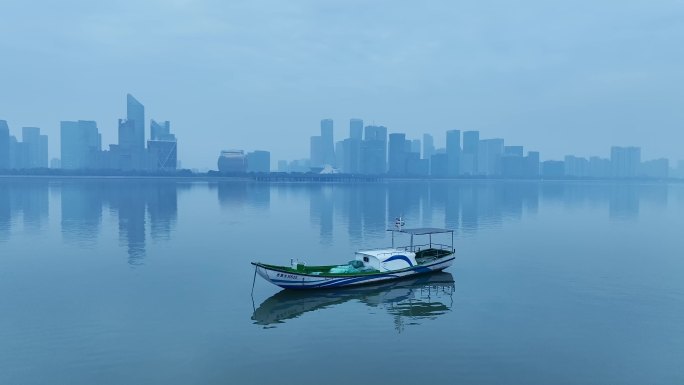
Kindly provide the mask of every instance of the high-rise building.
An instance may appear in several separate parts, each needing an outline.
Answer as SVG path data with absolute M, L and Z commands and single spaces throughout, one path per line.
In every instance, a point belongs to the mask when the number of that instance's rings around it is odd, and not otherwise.
M 23 127 L 22 129 L 23 155 L 23 163 L 21 168 L 48 168 L 48 139 L 47 135 L 41 135 L 39 127 Z
M 327 165 L 335 166 L 335 146 L 333 136 L 333 119 L 323 119 L 320 123 L 320 128 L 321 132 L 320 136 L 312 136 L 310 139 L 310 163 L 312 168 L 321 168 Z
M 60 123 L 61 157 L 62 169 L 78 169 L 99 168 L 97 161 L 101 147 L 101 137 L 95 121 L 63 121 Z
M 163 170 L 168 171 L 177 169 L 177 140 L 150 140 L 148 143 L 148 155 L 147 159 L 149 163 L 148 167 L 144 167 L 151 170 Z
M 345 158 L 346 153 L 345 152 L 345 145 L 344 140 L 335 143 L 336 166 L 337 166 L 338 171 L 345 172 L 344 170 Z
M 564 175 L 568 177 L 582 178 L 590 176 L 590 162 L 585 158 L 568 155 L 564 159 Z
M 431 156 L 430 163 L 430 175 L 437 177 L 444 177 L 448 176 L 448 156 L 446 152 L 442 153 L 437 152 Z
M 411 147 L 410 152 L 419 154 L 418 155 L 419 160 L 421 157 L 421 140 L 419 139 L 414 139 L 410 141 L 411 145 Z
M 118 146 L 112 146 L 108 157 L 110 158 L 109 167 L 125 170 L 137 170 L 151 167 L 149 158 L 145 152 L 145 117 L 144 106 L 136 99 L 131 94 L 127 94 L 127 114 L 126 119 L 119 119 L 118 130 Z M 159 128 L 163 130 L 162 125 L 155 125 L 155 131 Z
M 126 141 L 131 143 L 133 148 L 138 149 L 140 152 L 145 146 L 145 117 L 144 106 L 135 98 L 131 94 L 127 94 L 127 121 L 132 122 L 133 129 L 131 133 L 132 137 Z
M 669 177 L 669 173 L 670 169 L 669 160 L 665 158 L 658 159 L 642 162 L 640 165 L 637 176 L 642 177 L 651 178 L 655 178 L 664 179 Z
M 364 139 L 362 144 L 361 155 L 361 169 L 362 173 L 375 175 L 387 173 L 387 128 L 383 126 L 366 126 Z
M 420 158 L 420 153 L 411 151 L 413 152 L 408 153 L 406 159 L 406 175 L 413 176 L 417 176 L 424 177 L 429 175 L 430 168 L 429 167 L 429 160 Z
M 320 124 L 321 132 L 322 149 L 323 153 L 324 161 L 324 165 L 336 166 L 335 157 L 334 141 L 333 128 L 333 119 L 323 119 Z
M 504 153 L 501 160 L 501 172 L 502 176 L 512 178 L 521 178 L 526 176 L 526 160 L 524 156 L 523 146 L 504 146 Z
M 435 152 L 434 141 L 434 140 L 433 136 L 429 134 L 423 134 L 423 159 L 428 159 L 428 161 Z
M 641 148 L 637 147 L 621 147 L 615 146 L 611 148 L 611 176 L 618 178 L 625 178 L 636 177 L 638 169 L 641 162 Z
M 177 170 L 177 141 L 175 135 L 170 132 L 170 121 L 165 121 L 161 123 L 151 120 L 150 125 L 150 136 L 151 140 L 147 142 L 147 155 L 146 159 L 147 167 L 144 168 L 155 170 Z
M 541 173 L 542 177 L 547 178 L 560 178 L 564 177 L 564 173 L 565 167 L 563 161 L 553 161 L 545 161 L 541 163 Z
M 175 136 L 170 133 L 170 122 L 168 121 L 158 122 L 153 119 L 150 122 L 150 140 L 176 140 Z
M 246 157 L 243 150 L 225 150 L 221 152 L 218 161 L 218 168 L 220 172 L 227 173 L 245 173 L 247 169 L 247 162 Z
M 596 178 L 607 178 L 611 176 L 611 164 L 610 160 L 594 156 L 589 159 L 589 177 Z
M 463 136 L 463 152 L 466 153 L 477 154 L 479 147 L 480 135 L 479 131 L 464 131 Z
M 460 174 L 465 175 L 476 175 L 478 172 L 478 167 L 477 163 L 478 159 L 479 137 L 479 131 L 463 131 L 463 148 L 461 156 Z
M 286 160 L 279 160 L 278 163 L 278 172 L 289 172 L 288 161 Z
M 310 136 L 310 161 L 311 167 L 323 167 L 325 164 L 325 155 L 324 151 L 323 140 L 321 136 Z
M 362 140 L 363 128 L 363 120 L 354 118 L 350 120 L 349 127 L 350 129 L 349 138 L 352 139 Z
M 406 171 L 406 163 L 408 150 L 406 152 L 406 138 L 405 134 L 399 133 L 393 133 L 389 135 L 388 165 L 389 167 L 388 173 L 392 175 L 405 175 Z
M 336 150 L 338 166 L 342 172 L 346 173 L 355 174 L 361 172 L 361 150 L 363 141 L 355 138 L 348 138 L 340 142 L 340 150 Z
M 252 152 L 251 152 L 246 155 L 247 168 L 247 172 L 264 173 L 270 173 L 270 152 L 268 151 L 257 150 Z
M 524 150 L 523 146 L 504 146 L 504 156 L 516 156 L 523 157 L 524 155 Z
M 452 177 L 458 176 L 460 171 L 459 164 L 460 164 L 461 148 L 461 134 L 460 130 L 450 130 L 446 132 L 446 148 L 448 159 L 448 175 Z
M 485 140 L 480 140 L 478 148 L 477 160 L 478 174 L 488 176 L 497 176 L 501 175 L 501 160 L 504 148 L 504 139 L 487 139 Z
M 144 150 L 136 146 L 136 132 L 135 121 L 126 119 L 118 119 L 118 145 L 110 146 L 108 168 L 124 170 L 137 170 L 143 168 L 144 160 Z
M 525 176 L 529 178 L 538 178 L 540 175 L 540 153 L 536 151 L 529 151 L 527 156 L 525 159 L 526 169 Z
M 9 126 L 5 120 L 0 120 L 0 170 L 9 169 L 10 167 L 10 141 Z

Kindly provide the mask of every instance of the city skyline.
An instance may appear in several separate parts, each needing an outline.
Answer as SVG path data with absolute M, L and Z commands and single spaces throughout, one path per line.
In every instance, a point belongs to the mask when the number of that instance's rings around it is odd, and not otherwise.
M 459 165 L 453 166 L 454 161 L 447 161 L 452 167 L 452 171 L 446 170 L 444 176 L 460 176 L 453 168 L 474 167 L 474 160 L 467 158 L 478 142 L 490 143 L 496 147 L 501 147 L 501 153 L 530 147 L 524 144 L 509 145 L 509 141 L 505 141 L 507 150 L 503 145 L 506 138 L 491 138 L 486 135 L 480 140 L 481 132 L 476 130 L 464 130 L 452 129 L 444 131 L 443 135 L 433 132 L 424 132 L 411 139 L 406 133 L 394 131 L 387 127 L 373 123 L 367 126 L 361 118 L 348 118 L 347 134 L 343 134 L 344 127 L 335 126 L 335 119 L 325 118 L 320 121 L 320 135 L 310 136 L 308 157 L 299 157 L 283 159 L 273 155 L 269 148 L 262 146 L 251 150 L 257 153 L 268 152 L 270 170 L 276 171 L 282 168 L 282 161 L 293 162 L 308 160 L 306 167 L 318 168 L 330 164 L 342 170 L 345 161 L 341 156 L 342 151 L 348 151 L 345 146 L 360 146 L 355 151 L 361 151 L 360 145 L 367 129 L 382 128 L 385 142 L 384 154 L 376 155 L 385 159 L 385 165 L 376 167 L 372 171 L 363 169 L 364 165 L 358 164 L 351 168 L 346 164 L 347 169 L 369 174 L 378 173 L 384 168 L 390 174 L 396 174 L 389 170 L 389 140 L 392 135 L 403 135 L 409 147 L 408 152 L 418 152 L 422 159 L 428 159 L 438 148 L 449 152 L 448 146 L 458 152 L 449 156 Z M 111 152 L 120 150 L 154 152 L 152 160 L 146 159 L 151 155 L 143 154 L 138 156 L 146 158 L 135 162 L 157 165 L 114 167 L 120 169 L 174 169 L 181 158 L 177 155 L 176 136 L 170 132 L 170 121 L 159 121 L 149 118 L 149 137 L 145 132 L 144 105 L 128 92 L 127 97 L 127 119 L 118 119 L 118 130 L 117 141 L 106 151 L 106 146 L 102 139 L 103 133 L 96 121 L 60 121 L 59 158 L 49 153 L 45 161 L 25 160 L 21 164 L 31 165 L 26 168 L 53 167 L 57 163 L 61 167 L 63 155 L 62 137 L 70 126 L 88 125 L 95 136 L 91 140 L 93 148 L 119 156 Z M 591 154 L 583 155 L 579 152 L 571 151 L 558 158 L 544 156 L 545 152 L 535 149 L 540 162 L 551 161 L 570 161 L 574 159 L 611 158 L 615 147 L 638 147 L 640 152 L 639 158 L 643 161 L 669 160 L 669 169 L 677 170 L 684 159 L 674 159 L 656 155 L 648 157 L 644 156 L 649 150 L 637 144 L 622 146 L 611 144 L 607 149 L 606 154 Z M 47 149 L 50 142 L 40 127 L 21 127 L 22 138 L 34 138 L 33 153 Z M 0 152 L 6 152 L 3 147 L 9 145 L 11 141 L 18 142 L 10 124 L 5 119 L 0 119 Z M 215 160 L 213 165 L 191 168 L 197 170 L 213 170 L 217 169 Z M 79 168 L 88 161 L 82 158 L 78 166 L 70 166 L 64 168 Z M 105 164 L 120 164 L 121 161 L 104 160 Z M 260 160 L 259 172 L 264 172 L 263 160 Z M 41 141 L 41 150 L 36 150 L 38 137 Z M 451 134 L 458 134 L 451 144 L 449 138 Z M 423 144 L 427 137 L 429 142 L 427 149 Z M 239 148 L 240 144 L 236 143 L 231 148 Z M 0 159 L 0 166 L 5 164 L 4 159 Z M 10 136 L 6 144 L 4 135 Z M 167 147 L 167 143 L 172 143 L 174 147 Z M 44 153 L 35 156 L 45 157 Z M 336 162 L 336 156 L 341 158 Z M 471 174 L 477 174 L 476 169 Z M 144 123 L 138 124 L 141 119 Z
M 610 157 L 611 153 L 611 147 L 617 146 L 624 147 L 641 147 L 643 156 L 647 159 L 668 158 L 675 167 L 677 162 L 684 159 L 684 155 L 671 157 L 658 153 L 651 148 L 645 146 L 638 142 L 632 143 L 628 142 L 612 143 L 608 140 L 606 145 L 597 153 L 592 153 L 586 150 L 569 149 L 558 156 L 551 155 L 542 148 L 540 152 L 542 161 L 551 160 L 562 160 L 569 154 L 575 156 L 589 158 L 593 156 Z M 394 133 L 401 133 L 414 140 L 422 140 L 424 135 L 429 135 L 433 137 L 435 148 L 446 147 L 447 140 L 443 133 L 450 131 L 470 132 L 474 131 L 484 133 L 484 137 L 495 139 L 496 137 L 480 130 L 470 129 L 458 129 L 448 128 L 441 131 L 437 129 L 419 132 L 415 135 L 408 133 L 416 130 L 400 131 L 381 123 L 377 125 L 373 119 L 372 123 L 362 126 L 373 125 L 387 127 L 387 135 Z M 232 142 L 222 146 L 218 152 L 228 149 L 237 148 L 244 148 L 257 151 L 267 149 L 271 154 L 271 169 L 277 169 L 278 160 L 286 159 L 290 160 L 303 159 L 311 159 L 310 142 L 296 140 L 292 143 L 297 143 L 296 148 L 304 145 L 305 149 L 301 155 L 287 156 L 280 156 L 274 153 L 269 146 L 263 143 L 250 147 L 238 142 Z M 0 120 L 4 120 L 7 124 L 10 136 L 21 137 L 25 128 L 34 129 L 39 129 L 41 134 L 52 138 L 60 136 L 60 122 L 57 122 L 58 131 L 50 133 L 44 128 L 37 125 L 14 125 L 11 120 L 4 116 L 0 116 Z M 103 147 L 108 143 L 120 143 L 122 139 L 120 131 L 114 128 L 110 130 L 102 128 L 109 126 L 111 122 L 102 123 L 97 120 L 85 120 L 77 119 L 73 121 L 87 121 L 96 123 L 102 142 Z M 349 117 L 341 119 L 324 118 L 332 125 L 331 132 L 334 139 L 334 144 L 338 142 L 337 138 L 345 139 L 349 138 L 349 128 L 345 125 L 340 125 L 339 121 L 347 123 L 353 120 L 369 122 L 359 117 Z M 48 140 L 48 160 L 61 158 L 60 140 Z M 213 159 L 206 164 L 197 165 L 189 164 L 187 168 L 201 170 L 216 169 L 215 155 L 211 154 Z M 169 123 L 169 120 L 158 122 L 154 118 L 150 118 L 144 123 L 157 126 Z M 152 128 L 146 130 L 143 124 L 144 143 L 152 139 Z M 140 141 L 140 127 L 135 127 L 136 141 Z M 174 131 L 183 135 L 184 129 L 175 125 Z M 178 160 L 182 159 L 182 151 L 178 152 Z M 315 134 L 315 123 L 313 130 L 309 130 L 309 134 Z M 507 143 L 516 142 L 506 137 Z M 211 144 L 216 146 L 216 141 L 210 140 Z M 275 138 L 272 144 L 279 142 Z M 519 144 L 528 147 L 524 142 Z M 140 103 L 137 99 L 133 98 L 135 102 Z M 336 151 L 333 144 L 332 152 Z M 189 139 L 184 136 L 183 140 Z M 132 95 L 126 93 L 127 97 Z M 307 135 L 305 131 L 303 138 Z M 321 122 L 320 118 L 317 122 Z M 421 152 L 425 149 L 421 148 Z
M 268 147 L 276 160 L 308 157 L 308 142 L 287 139 L 314 136 L 321 116 L 340 121 L 356 116 L 416 139 L 425 132 L 440 132 L 452 129 L 474 130 L 539 149 L 545 159 L 561 159 L 567 154 L 608 156 L 611 145 L 644 147 L 644 158 L 684 159 L 684 112 L 681 108 L 684 54 L 676 48 L 684 36 L 679 22 L 683 10 L 678 2 L 667 0 L 659 2 L 578 1 L 571 7 L 535 0 L 522 5 L 496 0 L 487 4 L 438 1 L 425 8 L 412 3 L 380 1 L 366 4 L 337 1 L 284 3 L 269 1 L 251 3 L 179 2 L 154 2 L 142 4 L 126 0 L 108 6 L 72 0 L 65 4 L 2 3 L 0 10 L 7 22 L 0 26 L 4 56 L 0 64 L 0 81 L 9 92 L 0 94 L 0 118 L 7 119 L 12 128 L 35 126 L 54 139 L 62 120 L 95 120 L 103 135 L 103 143 L 116 143 L 117 120 L 126 115 L 119 98 L 129 92 L 145 103 L 154 104 L 154 117 L 172 121 L 184 144 L 178 155 L 189 168 L 212 167 L 220 150 L 238 147 L 249 149 Z M 59 151 L 55 140 L 49 142 L 51 158 Z

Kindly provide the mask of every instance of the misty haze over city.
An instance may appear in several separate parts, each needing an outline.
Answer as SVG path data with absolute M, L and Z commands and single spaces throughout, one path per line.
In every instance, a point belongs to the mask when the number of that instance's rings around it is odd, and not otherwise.
M 125 1 L 103 4 L 81 1 L 34 4 L 10 0 L 2 3 L 0 82 L 6 92 L 0 93 L 0 119 L 6 119 L 13 135 L 20 136 L 21 126 L 38 127 L 50 137 L 49 157 L 59 157 L 59 121 L 96 120 L 104 144 L 117 142 L 117 121 L 126 115 L 124 96 L 130 92 L 146 106 L 146 120 L 168 121 L 179 142 L 178 159 L 188 168 L 213 168 L 222 149 L 271 150 L 271 160 L 308 158 L 310 136 L 319 134 L 320 119 L 333 118 L 335 141 L 347 138 L 349 118 L 362 118 L 365 123 L 386 126 L 389 132 L 404 132 L 408 139 L 421 139 L 424 132 L 433 134 L 436 147 L 444 147 L 446 130 L 479 130 L 482 138 L 505 138 L 507 145 L 524 145 L 526 149 L 540 151 L 542 160 L 561 159 L 566 155 L 609 157 L 611 145 L 642 147 L 642 159 L 669 157 L 673 167 L 684 155 L 683 65 L 684 9 L 680 1 L 618 1 L 557 3 L 531 0 L 522 5 L 503 1 L 418 3 L 410 2 L 305 1 L 297 2 L 251 1 L 225 3 L 216 1 Z

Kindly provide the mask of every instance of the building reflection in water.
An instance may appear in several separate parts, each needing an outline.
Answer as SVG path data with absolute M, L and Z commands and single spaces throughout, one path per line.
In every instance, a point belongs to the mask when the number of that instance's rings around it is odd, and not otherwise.
M 177 195 L 179 190 L 190 188 L 189 185 L 178 184 L 174 181 L 154 180 L 89 180 L 85 181 L 66 181 L 61 184 L 62 228 L 63 239 L 68 242 L 84 243 L 95 242 L 101 230 L 104 207 L 108 207 L 110 213 L 117 218 L 118 223 L 119 243 L 127 249 L 129 265 L 141 264 L 146 253 L 146 244 L 148 231 L 152 240 L 169 240 L 177 219 Z
M 641 205 L 666 208 L 670 191 L 681 199 L 680 188 L 663 183 L 611 182 L 440 181 L 351 184 L 274 184 L 240 181 L 210 182 L 209 189 L 216 189 L 220 206 L 228 210 L 266 210 L 270 209 L 272 189 L 280 201 L 290 196 L 308 202 L 310 223 L 319 228 L 321 243 L 329 245 L 333 243 L 336 224 L 346 231 L 351 242 L 358 245 L 386 238 L 385 230 L 397 216 L 403 215 L 408 226 L 442 226 L 456 229 L 459 234 L 476 233 L 479 229 L 500 225 L 506 221 L 520 220 L 524 215 L 535 215 L 541 203 L 558 204 L 570 209 L 587 205 L 605 207 L 610 220 L 635 220 L 639 215 Z M 80 244 L 95 244 L 102 229 L 103 215 L 109 214 L 117 219 L 120 242 L 126 247 L 130 264 L 138 264 L 145 257 L 147 240 L 161 241 L 170 239 L 177 219 L 178 192 L 196 185 L 166 180 L 97 180 L 22 178 L 0 178 L 0 241 L 9 239 L 14 227 L 20 226 L 28 233 L 42 232 L 48 223 L 51 192 L 61 195 L 61 233 L 65 241 Z
M 269 184 L 263 183 L 239 181 L 221 181 L 219 182 L 213 182 L 209 184 L 209 189 L 217 189 L 218 199 L 221 207 L 228 209 L 240 209 L 248 207 L 267 210 L 270 206 L 270 200 L 271 188 Z
M 21 214 L 23 229 L 30 234 L 35 234 L 41 231 L 47 224 L 49 213 L 49 181 L 44 179 L 37 178 L 35 179 L 26 179 L 21 181 L 14 179 L 0 179 L 0 240 L 5 240 L 9 238 L 12 228 L 16 223 L 16 218 Z
M 421 275 L 414 278 L 404 279 L 371 285 L 365 285 L 347 288 L 343 290 L 324 290 L 308 291 L 282 290 L 264 301 L 253 313 L 252 318 L 255 324 L 266 326 L 272 326 L 299 318 L 307 313 L 333 308 L 341 304 L 352 301 L 360 302 L 373 309 L 382 309 L 392 316 L 394 328 L 401 333 L 407 325 L 419 324 L 437 318 L 450 310 L 453 304 L 454 282 L 452 275 L 443 271 L 438 273 Z
M 637 219 L 640 202 L 666 207 L 669 188 L 667 184 L 658 183 L 650 184 L 595 182 L 472 181 L 433 181 L 424 183 L 401 182 L 355 185 L 310 185 L 308 189 L 310 194 L 310 220 L 313 225 L 320 227 L 321 243 L 328 244 L 332 243 L 333 225 L 340 222 L 347 227 L 347 232 L 352 242 L 356 243 L 384 237 L 385 229 L 400 215 L 404 217 L 408 226 L 443 226 L 464 234 L 475 233 L 480 229 L 501 226 L 504 222 L 521 220 L 525 214 L 534 215 L 539 211 L 540 200 L 550 203 L 558 202 L 567 208 L 579 207 L 586 204 L 607 206 L 610 220 Z

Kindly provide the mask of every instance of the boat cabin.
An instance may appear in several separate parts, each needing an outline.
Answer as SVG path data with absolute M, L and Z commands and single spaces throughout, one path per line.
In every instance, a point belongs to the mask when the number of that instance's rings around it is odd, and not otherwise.
M 402 249 L 386 248 L 387 249 L 364 250 L 356 252 L 356 260 L 363 262 L 364 267 L 371 268 L 382 272 L 383 271 L 397 270 L 412 267 L 417 265 L 416 258 L 416 253 Z
M 434 260 L 454 253 L 453 244 L 453 230 L 437 228 L 422 228 L 404 229 L 403 228 L 386 230 L 392 232 L 392 247 L 388 248 L 367 250 L 361 250 L 356 253 L 355 259 L 362 262 L 364 267 L 374 269 L 380 271 L 392 271 L 412 267 L 430 262 Z M 409 245 L 403 246 L 395 246 L 395 233 L 409 235 L 410 239 Z M 451 245 L 433 242 L 433 234 L 447 234 L 451 236 Z M 422 243 L 415 243 L 413 238 L 417 236 L 426 236 L 426 242 Z

